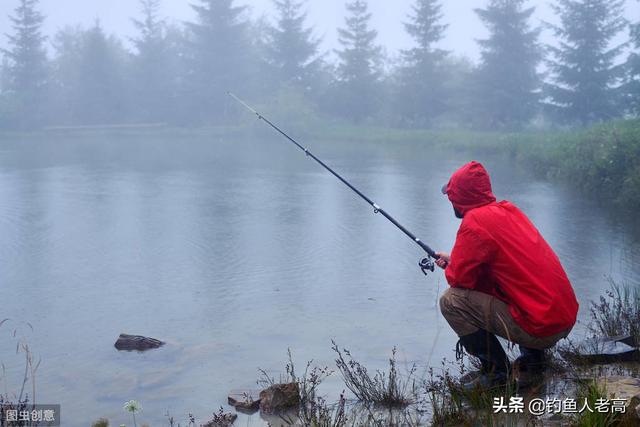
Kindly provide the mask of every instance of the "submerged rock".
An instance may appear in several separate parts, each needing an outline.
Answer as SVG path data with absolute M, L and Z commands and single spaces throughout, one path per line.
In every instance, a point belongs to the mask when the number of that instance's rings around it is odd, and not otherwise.
M 297 407 L 300 403 L 299 385 L 294 381 L 293 383 L 275 384 L 260 392 L 260 410 L 266 413 L 271 413 L 282 412 L 293 407 Z
M 136 335 L 121 334 L 114 345 L 117 350 L 134 351 L 144 351 L 158 348 L 165 344 L 165 343 L 159 340 L 152 338 Z
M 260 406 L 260 392 L 256 390 L 232 390 L 228 396 L 228 404 L 234 407 L 238 411 L 251 414 L 257 412 Z

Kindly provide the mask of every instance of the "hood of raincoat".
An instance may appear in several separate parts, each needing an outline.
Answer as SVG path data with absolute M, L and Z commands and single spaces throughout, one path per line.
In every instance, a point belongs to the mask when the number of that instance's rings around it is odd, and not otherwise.
M 464 165 L 453 174 L 445 187 L 443 187 L 443 191 L 448 197 L 452 204 L 462 215 L 466 214 L 469 210 L 495 202 L 496 198 L 492 191 L 490 177 L 488 173 L 481 163 L 473 161 Z

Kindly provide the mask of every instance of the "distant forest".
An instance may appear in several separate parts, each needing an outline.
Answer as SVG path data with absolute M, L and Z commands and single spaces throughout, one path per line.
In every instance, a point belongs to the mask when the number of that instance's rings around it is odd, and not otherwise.
M 544 24 L 556 35 L 553 47 L 540 43 L 541 28 L 531 22 L 535 9 L 528 0 L 487 0 L 485 7 L 474 10 L 488 30 L 488 37 L 478 41 L 481 55 L 478 65 L 438 47 L 448 29 L 438 0 L 416 0 L 403 25 L 414 45 L 392 62 L 384 57 L 366 0 L 346 1 L 347 15 L 339 31 L 339 47 L 333 56 L 321 51 L 314 29 L 307 23 L 304 0 L 273 0 L 275 15 L 272 20 L 251 20 L 247 11 L 232 0 L 191 0 L 195 21 L 173 26 L 159 13 L 161 0 L 140 0 L 139 16 L 131 17 L 138 31 L 128 50 L 120 37 L 106 33 L 98 20 L 91 27 L 69 26 L 48 37 L 41 32 L 45 19 L 36 0 L 3 0 L 15 2 L 0 69 L 0 130 L 32 130 L 55 126 L 161 123 L 173 126 L 211 126 L 240 124 L 244 113 L 225 95 L 228 89 L 281 116 L 317 119 L 352 124 L 416 128 L 463 128 L 504 131 L 564 126 L 584 126 L 616 118 L 637 116 L 640 111 L 640 22 L 630 22 L 624 14 L 624 0 L 551 0 L 559 25 Z M 612 45 L 622 34 L 627 42 Z

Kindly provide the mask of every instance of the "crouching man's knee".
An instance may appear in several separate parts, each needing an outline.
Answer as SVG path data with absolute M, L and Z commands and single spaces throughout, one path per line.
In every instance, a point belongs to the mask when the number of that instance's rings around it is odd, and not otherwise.
M 478 330 L 476 323 L 472 314 L 473 310 L 469 306 L 469 290 L 449 287 L 442 295 L 439 300 L 440 309 L 443 316 L 448 323 L 456 333 L 457 335 L 462 336 L 472 333 Z
M 443 316 L 454 330 L 459 333 L 462 325 L 469 321 L 465 318 L 464 311 L 461 306 L 462 299 L 461 301 L 460 289 L 448 288 L 441 296 L 439 302 L 441 312 Z
M 444 291 L 439 300 L 440 311 L 445 318 L 448 318 L 454 312 L 453 299 L 453 293 L 452 288 L 448 288 L 448 289 Z

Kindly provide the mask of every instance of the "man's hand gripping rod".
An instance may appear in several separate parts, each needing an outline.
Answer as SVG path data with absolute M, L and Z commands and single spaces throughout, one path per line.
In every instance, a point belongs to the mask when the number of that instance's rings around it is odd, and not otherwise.
M 340 175 L 310 152 L 307 148 L 304 147 L 261 114 L 231 92 L 226 93 L 250 111 L 256 115 L 258 119 L 263 121 L 279 133 L 305 153 L 306 155 L 314 160 L 343 183 L 374 208 L 374 213 L 382 215 L 422 248 L 428 255 L 419 262 L 419 267 L 426 276 L 429 271 L 434 272 L 434 261 L 440 258 L 435 251 L 417 237 L 403 226 L 383 209 L 356 188 Z

